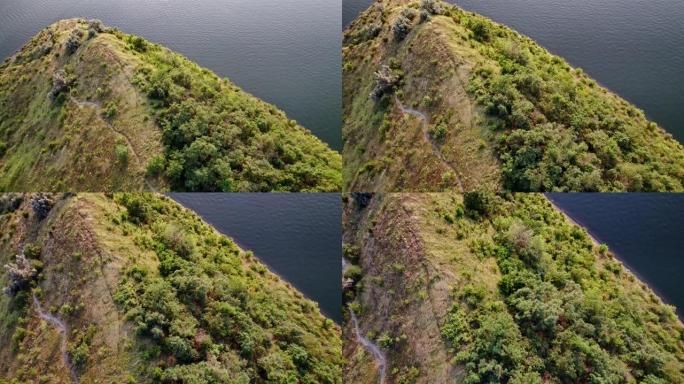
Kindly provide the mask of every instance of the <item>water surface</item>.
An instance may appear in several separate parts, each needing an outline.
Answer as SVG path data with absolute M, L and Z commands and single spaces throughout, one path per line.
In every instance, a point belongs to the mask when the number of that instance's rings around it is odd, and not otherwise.
M 172 0 L 1 0 L 0 5 L 0 61 L 14 53 L 41 29 L 58 20 L 72 17 L 97 18 L 128 33 L 140 35 L 180 53 L 234 82 L 242 88 L 260 98 L 277 106 L 336 149 L 341 147 L 340 120 L 341 112 L 340 20 L 341 6 L 338 0 L 206 0 L 196 1 Z
M 467 10 L 479 13 L 508 26 L 530 37 L 552 52 L 564 58 L 574 66 L 583 68 L 586 73 L 605 86 L 644 110 L 649 118 L 657 122 L 676 137 L 680 142 L 684 141 L 684 53 L 684 0 L 604 0 L 600 1 L 582 0 L 573 1 L 561 0 L 449 0 Z M 360 11 L 368 7 L 373 0 L 343 0 L 343 25 L 348 25 Z
M 546 195 L 574 220 L 586 228 L 600 242 L 607 244 L 622 262 L 652 288 L 664 301 L 677 307 L 680 318 L 684 318 L 684 237 L 682 233 L 684 226 L 684 194 L 646 193 L 612 194 L 578 193 L 554 193 Z
M 274 272 L 285 279 L 311 299 L 317 302 L 324 313 L 339 323 L 341 322 L 341 242 L 341 199 L 339 194 L 317 193 L 284 194 L 274 193 L 171 193 L 170 197 L 199 214 L 203 219 L 211 224 L 220 232 L 234 239 L 243 249 L 250 250 Z

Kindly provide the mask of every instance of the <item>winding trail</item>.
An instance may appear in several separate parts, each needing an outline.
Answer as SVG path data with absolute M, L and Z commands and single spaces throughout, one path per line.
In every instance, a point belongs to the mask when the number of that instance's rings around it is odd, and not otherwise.
M 74 367 L 68 354 L 67 337 L 67 327 L 65 323 L 50 313 L 44 311 L 40 302 L 34 293 L 32 296 L 34 305 L 38 316 L 50 324 L 57 330 L 60 335 L 61 343 L 61 353 L 62 359 L 66 367 L 69 369 L 71 377 L 71 382 L 74 384 L 79 384 L 79 379 L 75 367 Z
M 430 144 L 433 154 L 441 161 L 444 166 L 453 171 L 454 174 L 461 193 L 465 192 L 460 174 L 444 157 L 441 151 L 435 142 L 431 137 L 428 130 L 429 120 L 426 114 L 417 110 L 410 108 L 406 108 L 398 97 L 395 94 L 395 100 L 400 110 L 404 114 L 408 114 L 418 118 L 421 122 L 421 127 L 425 141 Z
M 386 358 L 384 354 L 377 345 L 362 335 L 358 323 L 358 319 L 352 309 L 349 310 L 353 326 L 355 335 L 358 342 L 373 355 L 374 358 L 377 362 L 380 368 L 380 379 L 379 384 L 385 384 L 386 380 L 386 369 L 387 365 Z
M 105 119 L 101 117 L 102 113 L 102 107 L 99 103 L 91 101 L 84 100 L 80 100 L 76 99 L 73 95 L 68 96 L 72 102 L 76 104 L 79 108 L 88 107 L 92 108 L 96 110 L 96 114 L 104 121 L 108 128 L 112 130 L 116 134 L 122 137 L 126 143 L 137 163 L 143 166 L 143 162 L 142 162 L 140 157 L 136 151 L 129 137 L 124 133 L 116 129 L 110 122 Z M 146 185 L 152 192 L 157 192 L 156 188 L 150 184 L 146 178 L 143 179 Z

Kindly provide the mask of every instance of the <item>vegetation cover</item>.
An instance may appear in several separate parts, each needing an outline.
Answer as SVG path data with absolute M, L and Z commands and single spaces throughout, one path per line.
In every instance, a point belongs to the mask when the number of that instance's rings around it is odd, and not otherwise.
M 194 214 L 166 197 L 153 194 L 6 195 L 0 195 L 0 265 L 4 265 L 0 285 L 7 288 L 0 298 L 0 383 L 69 383 L 84 382 L 152 383 L 341 383 L 341 340 L 339 327 L 319 312 L 318 306 L 271 272 L 251 252 L 240 249 L 231 239 L 220 234 Z
M 660 127 L 647 119 L 642 111 L 599 85 L 578 68 L 573 68 L 561 58 L 550 53 L 525 36 L 483 17 L 437 0 L 390 0 L 375 3 L 355 20 L 344 33 L 343 60 L 343 93 L 344 185 L 348 191 L 419 191 L 474 190 L 484 185 L 493 190 L 520 191 L 682 191 L 684 187 L 684 147 Z
M 379 194 L 361 204 L 358 195 L 346 197 L 344 223 L 345 254 L 350 265 L 346 270 L 345 300 L 348 309 L 356 313 L 361 331 L 384 350 L 387 358 L 387 383 L 684 383 L 684 326 L 671 306 L 664 304 L 655 293 L 629 271 L 605 245 L 594 242 L 584 229 L 574 224 L 541 194 L 496 195 L 476 192 L 463 195 L 452 193 L 428 194 Z M 345 380 L 356 383 L 376 383 L 377 365 L 372 356 L 356 339 L 351 321 L 347 321 L 344 330 L 346 367 Z
M 71 189 L 82 191 L 125 191 L 148 190 L 204 191 L 339 191 L 341 187 L 341 158 L 337 153 L 278 109 L 246 93 L 230 82 L 159 45 L 105 26 L 94 20 L 69 19 L 58 22 L 41 31 L 18 52 L 0 65 L 0 191 L 61 191 Z

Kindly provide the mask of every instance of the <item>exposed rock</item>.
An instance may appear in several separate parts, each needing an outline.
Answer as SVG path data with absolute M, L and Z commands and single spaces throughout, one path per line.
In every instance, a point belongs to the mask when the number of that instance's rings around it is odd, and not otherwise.
M 69 88 L 69 81 L 66 74 L 63 70 L 59 70 L 55 72 L 54 71 L 52 81 L 53 85 L 51 89 L 48 94 L 50 100 L 54 102 L 59 94 L 68 90 Z
M 3 292 L 10 296 L 14 296 L 20 291 L 28 287 L 31 281 L 37 276 L 38 272 L 32 265 L 23 252 L 17 255 L 15 263 L 6 264 L 5 267 L 9 280 L 8 286 L 4 288 Z
M 34 212 L 39 221 L 45 219 L 48 215 L 54 204 L 53 200 L 49 197 L 42 194 L 38 194 L 32 198 L 31 204 Z
M 349 278 L 347 278 L 343 280 L 343 285 L 342 287 L 345 292 L 353 290 L 354 288 L 355 283 L 353 279 Z
M 386 65 L 382 65 L 380 69 L 375 74 L 376 81 L 376 85 L 372 92 L 370 96 L 375 100 L 379 100 L 385 93 L 391 93 L 399 82 L 400 80 L 400 76 L 393 72 L 390 67 Z

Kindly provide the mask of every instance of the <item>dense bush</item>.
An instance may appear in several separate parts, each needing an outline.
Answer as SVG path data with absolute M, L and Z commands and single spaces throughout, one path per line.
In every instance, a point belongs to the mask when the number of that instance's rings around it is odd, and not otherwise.
M 32 197 L 31 201 L 31 205 L 32 209 L 38 220 L 42 220 L 46 218 L 54 205 L 55 204 L 53 200 L 49 195 L 45 194 L 37 194 Z
M 66 52 L 69 55 L 74 54 L 81 44 L 81 40 L 83 36 L 83 32 L 80 28 L 76 28 L 72 30 L 72 31 L 66 42 L 65 46 Z
M 272 276 L 264 276 L 259 270 L 267 271 L 255 258 L 244 253 L 229 239 L 221 235 L 188 212 L 162 197 L 136 194 L 114 195 L 114 200 L 125 208 L 128 221 L 121 224 L 136 238 L 144 249 L 153 251 L 159 262 L 158 267 L 136 262 L 129 266 L 115 293 L 115 299 L 142 342 L 137 345 L 150 364 L 141 375 L 154 377 L 161 382 L 224 383 L 341 383 L 341 342 L 337 332 L 326 319 L 315 313 L 315 306 Z
M 162 131 L 162 140 L 165 150 L 163 161 L 155 159 L 153 173 L 161 175 L 170 183 L 170 189 L 184 191 L 338 191 L 341 184 L 341 160 L 338 154 L 276 109 L 243 92 L 227 81 L 177 55 L 137 37 L 123 35 L 122 39 L 130 45 L 130 49 L 143 63 L 138 69 L 134 84 L 149 97 L 155 112 L 156 122 Z
M 479 43 L 473 47 L 487 58 L 474 69 L 469 85 L 469 91 L 493 119 L 494 144 L 502 163 L 503 182 L 505 189 L 513 191 L 603 191 L 617 190 L 652 191 L 681 190 L 684 186 L 684 159 L 681 145 L 663 132 L 657 132 L 654 125 L 646 120 L 642 112 L 602 90 L 579 70 L 574 70 L 561 59 L 552 55 L 529 40 L 508 29 L 482 17 L 464 12 L 457 8 L 449 6 L 450 12 L 472 31 L 473 36 Z
M 499 199 L 497 213 L 490 214 L 489 221 L 478 221 L 477 236 L 493 232 L 489 241 L 478 237 L 479 246 L 472 250 L 496 261 L 500 275 L 497 293 L 491 294 L 473 282 L 458 288 L 457 300 L 445 319 L 441 334 L 457 352 L 455 361 L 465 366 L 467 383 L 537 383 L 548 382 L 571 383 L 626 383 L 631 382 L 672 383 L 682 381 L 681 362 L 677 360 L 684 351 L 682 335 L 684 330 L 675 315 L 652 316 L 667 310 L 665 305 L 649 298 L 651 294 L 637 282 L 621 274 L 603 273 L 612 270 L 613 261 L 600 262 L 607 252 L 593 244 L 591 239 L 579 228 L 569 224 L 541 195 L 520 194 Z
M 410 32 L 413 25 L 413 22 L 416 16 L 416 12 L 415 9 L 409 8 L 404 8 L 393 24 L 392 28 L 394 35 L 396 41 L 402 41 L 408 34 Z
M 492 193 L 484 191 L 472 191 L 464 194 L 464 203 L 465 213 L 471 217 L 476 218 L 483 217 L 487 217 L 495 211 L 495 198 Z

